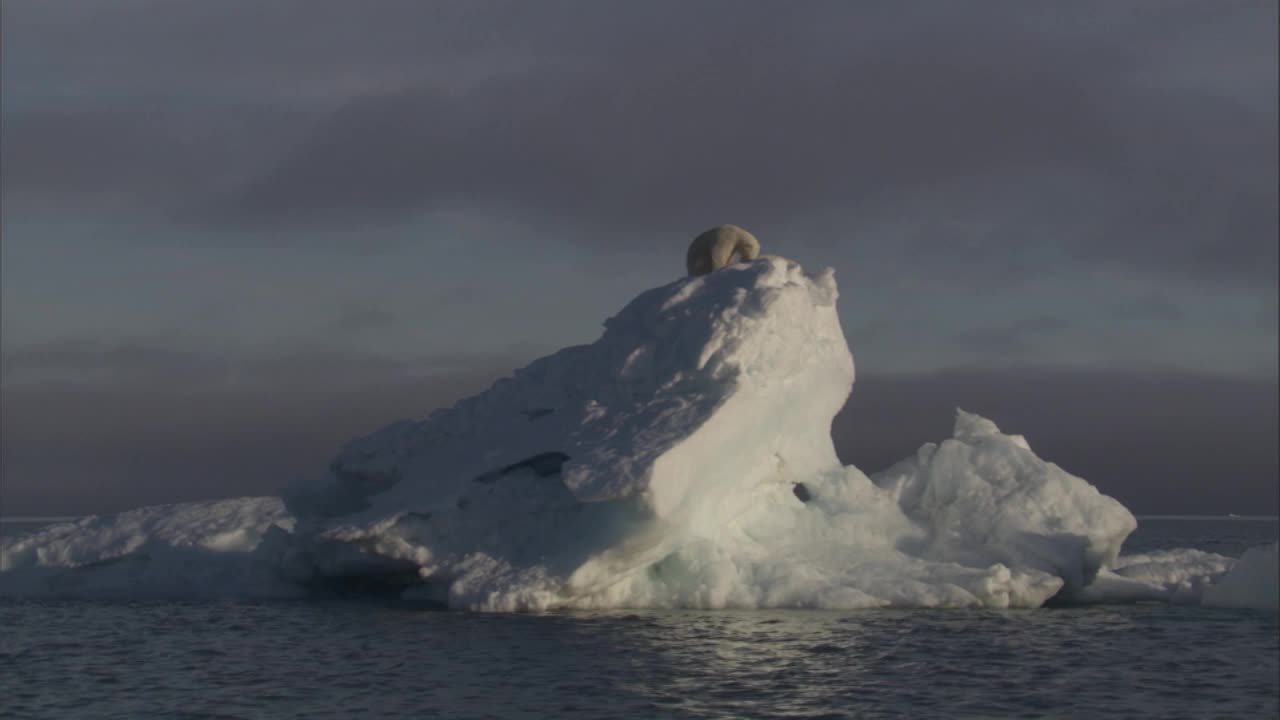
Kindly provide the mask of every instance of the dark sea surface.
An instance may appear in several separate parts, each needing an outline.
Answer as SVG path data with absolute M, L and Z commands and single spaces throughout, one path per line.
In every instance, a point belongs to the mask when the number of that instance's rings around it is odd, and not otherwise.
M 1280 617 L 1274 612 L 1140 604 L 1009 611 L 952 610 L 621 612 L 502 615 L 420 611 L 370 602 L 103 602 L 0 600 L 0 718 L 664 718 L 869 717 L 1276 718 L 1280 713 Z M 1125 553 L 1190 546 L 1236 556 L 1247 547 L 1277 539 L 1276 519 L 1142 518 Z

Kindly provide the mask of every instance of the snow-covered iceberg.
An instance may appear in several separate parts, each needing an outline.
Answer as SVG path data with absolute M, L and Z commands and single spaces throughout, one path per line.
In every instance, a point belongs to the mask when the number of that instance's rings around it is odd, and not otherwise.
M 1082 601 L 1119 576 L 1118 552 L 1137 522 L 1121 504 L 1032 452 L 1024 437 L 1003 434 L 991 421 L 959 411 L 954 435 L 873 476 L 839 463 L 830 435 L 831 422 L 853 388 L 854 364 L 836 316 L 837 287 L 831 269 L 810 275 L 789 259 L 767 257 L 644 292 L 608 321 L 600 340 L 543 357 L 477 395 L 419 421 L 401 421 L 343 447 L 324 477 L 286 489 L 282 498 L 258 498 L 145 509 L 51 528 L 0 544 L 0 594 L 288 595 L 357 587 L 453 607 L 498 610 L 601 607 L 1037 607 L 1052 599 Z

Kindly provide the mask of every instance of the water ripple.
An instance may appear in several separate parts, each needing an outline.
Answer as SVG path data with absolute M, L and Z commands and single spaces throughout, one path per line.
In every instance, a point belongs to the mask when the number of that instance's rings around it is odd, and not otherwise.
M 1277 683 L 1280 630 L 1274 613 L 1143 606 L 1032 611 L 605 613 L 498 616 L 416 612 L 357 605 L 289 603 L 62 603 L 7 601 L 0 605 L 8 620 L 3 647 L 6 671 L 0 677 L 0 715 L 9 718 L 64 717 L 419 717 L 432 714 L 475 718 L 577 717 L 992 717 L 1273 716 L 1280 710 Z

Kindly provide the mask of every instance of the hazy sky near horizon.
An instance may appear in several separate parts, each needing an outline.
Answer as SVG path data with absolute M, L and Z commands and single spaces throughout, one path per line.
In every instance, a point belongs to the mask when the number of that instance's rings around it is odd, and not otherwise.
M 545 352 L 598 337 L 601 321 L 642 290 L 680 277 L 687 240 L 713 223 L 736 222 L 756 232 L 766 251 L 837 269 L 841 313 L 860 377 L 835 436 L 844 456 L 869 470 L 945 433 L 957 403 L 1026 435 L 1038 451 L 1142 511 L 1277 510 L 1277 2 L 1228 0 L 903 2 L 459 2 L 5 0 L 0 38 L 0 391 L 0 513 L 97 511 L 162 501 L 273 491 L 296 476 L 321 470 L 340 441 L 402 416 L 421 416 Z

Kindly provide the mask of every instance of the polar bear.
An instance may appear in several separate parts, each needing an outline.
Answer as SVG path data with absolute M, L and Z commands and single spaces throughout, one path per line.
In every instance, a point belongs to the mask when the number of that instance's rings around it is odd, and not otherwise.
M 739 261 L 747 261 L 755 259 L 759 254 L 759 242 L 751 233 L 740 227 L 730 224 L 723 224 L 703 232 L 693 240 L 688 250 L 686 261 L 688 274 L 692 276 L 704 275 L 724 267 L 734 261 L 735 255 Z

